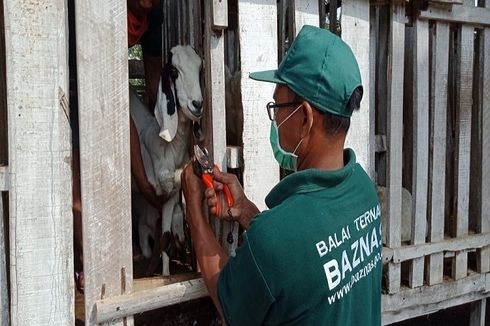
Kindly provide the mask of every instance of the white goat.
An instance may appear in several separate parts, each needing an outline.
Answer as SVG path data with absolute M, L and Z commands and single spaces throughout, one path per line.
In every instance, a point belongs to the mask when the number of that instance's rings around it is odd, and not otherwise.
M 165 195 L 170 199 L 162 206 L 162 234 L 172 231 L 177 248 L 185 242 L 183 212 L 179 199 L 180 189 L 180 174 L 185 163 L 189 160 L 188 149 L 192 121 L 199 121 L 202 114 L 202 96 L 199 80 L 199 76 L 202 60 L 190 46 L 177 46 L 171 49 L 171 58 L 164 68 L 160 82 L 154 117 L 133 91 L 130 94 L 130 112 L 139 135 L 143 162 L 146 174 L 149 181 L 155 188 L 157 195 Z M 157 221 L 159 217 L 157 210 L 153 207 L 140 195 L 136 195 L 133 201 L 133 210 L 139 219 L 139 232 L 140 244 L 143 254 L 147 258 L 151 257 L 152 250 L 149 243 L 149 236 L 153 237 Z M 169 275 L 169 256 L 163 251 L 163 275 Z

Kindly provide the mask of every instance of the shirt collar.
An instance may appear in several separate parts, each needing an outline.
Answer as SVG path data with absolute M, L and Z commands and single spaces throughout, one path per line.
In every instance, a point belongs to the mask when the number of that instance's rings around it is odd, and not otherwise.
M 356 159 L 354 151 L 351 149 L 344 149 L 344 161 L 346 164 L 342 168 L 335 170 L 331 170 L 309 169 L 298 171 L 289 175 L 279 182 L 270 192 L 265 199 L 266 204 L 270 209 L 280 204 L 289 197 L 294 194 L 306 193 L 316 191 L 323 190 L 337 186 L 349 177 L 356 165 Z

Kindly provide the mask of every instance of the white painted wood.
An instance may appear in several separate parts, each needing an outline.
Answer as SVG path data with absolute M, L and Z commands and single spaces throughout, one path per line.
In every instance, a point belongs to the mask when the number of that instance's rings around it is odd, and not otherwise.
M 118 296 L 97 301 L 95 310 L 97 315 L 96 317 L 97 323 L 102 323 L 151 310 L 160 308 L 208 296 L 209 295 L 204 281 L 200 278 L 184 282 L 156 287 L 135 292 L 126 295 Z
M 483 69 L 481 72 L 483 86 L 482 111 L 482 167 L 481 190 L 481 196 L 482 200 L 481 207 L 481 219 L 479 228 L 481 233 L 490 232 L 490 201 L 487 199 L 490 198 L 490 110 L 487 109 L 490 108 L 490 81 L 490 28 L 486 28 L 483 30 L 481 40 L 483 44 L 482 48 L 483 60 Z M 479 264 L 478 268 L 479 272 L 490 272 L 490 246 L 481 250 L 479 254 Z M 490 8 L 490 1 L 486 0 L 486 4 L 487 8 Z
M 472 326 L 485 326 L 485 322 L 486 302 L 487 298 L 483 298 L 483 299 L 476 301 L 472 302 L 471 305 L 470 318 L 469 325 Z
M 211 0 L 213 1 L 208 1 L 211 3 L 212 7 L 212 24 L 214 29 L 223 29 L 227 27 L 228 25 L 228 3 L 227 1 L 219 0 Z
M 413 289 L 404 290 L 397 294 L 393 295 L 382 295 L 382 324 L 385 325 L 427 314 L 433 313 L 439 310 L 448 308 L 485 298 L 488 294 L 488 289 L 485 285 L 485 279 L 488 275 L 476 274 L 457 281 L 451 281 L 432 286 L 425 286 Z
M 490 233 L 484 233 L 482 234 L 477 234 L 455 238 L 450 238 L 443 241 L 404 246 L 397 248 L 392 248 L 392 254 L 393 262 L 398 263 L 412 259 L 444 252 L 449 252 L 468 251 L 480 248 L 490 245 Z
M 0 192 L 3 191 L 8 191 L 9 189 L 9 180 L 8 167 L 6 166 L 0 166 Z
M 243 151 L 244 165 L 243 180 L 245 192 L 261 211 L 266 208 L 264 199 L 271 189 L 279 180 L 279 168 L 273 156 L 269 141 L 270 125 L 265 106 L 273 98 L 274 84 L 259 82 L 249 79 L 248 74 L 252 72 L 277 68 L 277 9 L 275 0 L 260 0 L 251 2 L 243 0 L 238 0 L 240 29 L 239 34 L 242 78 L 241 82 L 243 115 Z
M 233 169 L 241 168 L 243 165 L 243 152 L 242 147 L 238 146 L 227 146 L 226 151 L 226 155 L 227 167 Z
M 426 11 L 421 11 L 419 18 L 425 20 L 441 20 L 447 22 L 461 23 L 484 26 L 490 26 L 490 8 L 480 8 L 464 6 L 454 6 L 450 9 L 445 8 L 433 7 L 432 6 Z
M 94 305 L 96 300 L 107 297 L 132 292 L 132 252 L 131 229 L 129 133 L 129 103 L 127 49 L 127 21 L 126 4 L 125 0 L 111 0 L 106 2 L 92 1 L 76 1 L 77 56 L 80 139 L 81 185 L 85 284 L 85 320 L 87 325 L 95 325 L 95 316 Z M 132 316 L 124 320 L 116 320 L 110 325 L 133 325 Z
M 432 151 L 430 171 L 431 185 L 430 197 L 431 195 L 429 242 L 437 242 L 443 240 L 444 234 L 445 200 L 446 143 L 448 70 L 449 40 L 449 24 L 442 22 L 437 22 L 435 28 L 434 46 L 431 50 L 433 54 L 432 71 L 431 70 L 432 77 L 433 93 L 431 129 L 432 131 Z M 442 253 L 437 253 L 430 256 L 428 262 L 428 284 L 431 285 L 442 283 L 443 277 L 443 257 Z
M 216 164 L 225 171 L 227 167 L 226 152 L 226 121 L 225 98 L 225 81 L 224 58 L 224 40 L 223 31 L 212 31 L 213 26 L 205 22 L 211 22 L 212 12 L 212 2 L 205 2 L 204 12 L 205 12 L 204 40 L 205 66 L 207 70 L 205 75 L 206 85 L 207 102 L 205 116 L 206 144 Z M 233 228 L 234 234 L 234 238 L 238 239 L 238 225 L 233 226 L 231 222 L 220 222 L 221 226 L 218 225 L 216 235 L 222 246 L 229 255 L 233 254 L 237 246 L 237 239 L 231 245 L 225 240 L 228 234 Z
M 373 160 L 371 156 L 375 153 L 371 151 L 370 138 L 370 130 L 374 125 L 374 121 L 370 121 L 370 74 L 369 69 L 370 23 L 369 25 L 370 11 L 369 0 L 344 0 L 342 3 L 342 16 L 341 20 L 342 32 L 342 39 L 351 47 L 359 65 L 364 91 L 361 107 L 358 112 L 354 112 L 351 120 L 351 124 L 346 142 L 346 147 L 350 147 L 354 149 L 357 158 L 357 162 L 363 167 L 371 178 L 374 179 L 374 166 L 369 165 Z
M 402 191 L 402 169 L 403 127 L 403 89 L 404 73 L 405 9 L 404 4 L 393 2 L 390 6 L 390 26 L 387 80 L 388 84 L 387 117 L 387 136 L 388 146 L 386 180 L 387 190 L 388 223 L 385 227 L 387 234 L 387 246 L 393 248 L 399 247 L 401 243 Z M 389 293 L 394 293 L 398 292 L 400 285 L 400 264 L 390 263 L 388 267 L 387 284 Z
M 429 46 L 428 21 L 417 21 L 415 27 L 415 35 L 416 33 L 414 64 L 413 105 L 413 172 L 412 193 L 413 199 L 412 238 L 411 244 L 419 244 L 425 242 L 427 219 L 427 201 L 428 183 L 427 185 L 428 171 L 429 103 Z M 424 258 L 413 259 L 410 269 L 409 283 L 410 287 L 418 287 L 423 284 Z
M 471 142 L 471 124 L 472 100 L 473 66 L 474 28 L 469 26 L 462 26 L 460 34 L 461 35 L 458 52 L 459 54 L 459 71 L 457 83 L 459 98 L 457 102 L 457 120 L 456 137 L 458 144 L 456 153 L 457 157 L 456 167 L 457 175 L 456 185 L 457 191 L 455 234 L 458 237 L 468 234 L 469 187 Z M 453 262 L 452 275 L 454 279 L 459 279 L 467 276 L 467 252 L 457 253 Z
M 6 227 L 4 224 L 4 205 L 2 193 L 0 191 L 0 326 L 8 326 L 10 323 L 9 318 L 9 305 L 8 290 L 7 269 L 5 240 L 6 231 Z
M 320 20 L 319 15 L 319 7 L 318 0 L 294 0 L 294 21 L 295 35 L 299 32 L 304 25 L 310 25 L 319 27 Z
M 71 186 L 71 155 L 70 128 L 66 113 L 60 104 L 60 94 L 68 94 L 68 26 L 66 1 L 60 0 L 43 1 L 17 0 L 4 0 L 7 77 L 9 160 L 10 184 L 9 200 L 11 325 L 72 325 L 74 321 L 72 199 Z

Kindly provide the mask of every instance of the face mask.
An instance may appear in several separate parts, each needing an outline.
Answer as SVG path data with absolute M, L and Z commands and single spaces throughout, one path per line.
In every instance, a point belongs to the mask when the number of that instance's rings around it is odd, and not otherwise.
M 287 170 L 296 171 L 297 169 L 297 157 L 296 152 L 303 140 L 303 139 L 300 140 L 292 153 L 286 151 L 281 147 L 279 139 L 279 127 L 297 111 L 301 106 L 300 105 L 284 120 L 278 126 L 275 120 L 271 122 L 270 137 L 270 141 L 272 149 L 273 149 L 274 157 L 281 167 Z

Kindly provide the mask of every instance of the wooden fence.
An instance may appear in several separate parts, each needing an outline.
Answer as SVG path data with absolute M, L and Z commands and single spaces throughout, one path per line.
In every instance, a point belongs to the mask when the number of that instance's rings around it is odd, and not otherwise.
M 472 1 L 434 1 L 427 7 L 418 8 L 413 2 L 395 1 L 386 4 L 365 0 L 343 0 L 339 18 L 337 12 L 338 0 L 254 0 L 220 1 L 164 0 L 163 53 L 178 43 L 191 43 L 204 58 L 205 116 L 203 127 L 213 159 L 226 168 L 227 154 L 241 152 L 227 147 L 225 62 L 232 72 L 239 72 L 243 127 L 241 138 L 244 189 L 264 209 L 264 197 L 279 179 L 279 171 L 269 148 L 268 123 L 263 107 L 272 97 L 273 85 L 259 85 L 248 79 L 249 72 L 274 68 L 303 24 L 322 25 L 328 15 L 331 28 L 350 44 L 359 62 L 365 91 L 361 110 L 354 115 L 347 145 L 354 148 L 359 160 L 374 180 L 386 189 L 385 220 L 383 323 L 387 324 L 472 301 L 471 325 L 483 325 L 486 297 L 490 295 L 490 130 L 490 0 L 480 1 L 477 8 Z M 0 145 L 0 191 L 9 193 L 0 200 L 0 218 L 8 206 L 8 221 L 0 220 L 0 284 L 10 287 L 0 286 L 0 325 L 74 324 L 74 302 L 70 150 L 69 133 L 67 19 L 66 1 L 3 0 L 0 15 L 0 78 L 0 99 L 7 99 L 6 105 L 0 104 L 0 128 L 8 123 L 8 147 Z M 75 1 L 82 194 L 85 272 L 85 319 L 87 324 L 132 325 L 131 315 L 208 295 L 201 278 L 137 290 L 132 275 L 128 109 L 128 78 L 125 1 L 113 0 L 102 3 L 95 1 Z M 232 225 L 215 223 L 216 234 L 221 241 Z M 4 50 L 7 66 L 1 61 Z M 408 227 L 410 237 L 402 237 Z M 413 207 L 409 215 L 405 207 Z
M 489 109 L 490 73 L 490 1 L 480 2 L 478 8 L 472 0 L 461 4 L 432 4 L 427 8 L 405 8 L 402 1 L 372 8 L 377 36 L 376 58 L 378 65 L 376 71 L 376 123 L 378 140 L 386 138 L 387 150 L 381 149 L 377 156 L 377 181 L 387 187 L 385 226 L 386 238 L 385 259 L 388 263 L 385 277 L 386 293 L 383 297 L 383 322 L 390 323 L 452 306 L 477 300 L 473 305 L 471 325 L 484 325 L 485 299 L 489 294 L 490 266 L 490 211 L 488 205 L 490 184 Z M 405 218 L 401 209 L 407 205 L 412 208 L 412 215 Z M 410 239 L 401 239 L 405 228 L 410 229 Z M 406 188 L 412 196 L 402 197 L 402 187 Z M 410 13 L 408 23 L 404 12 Z

